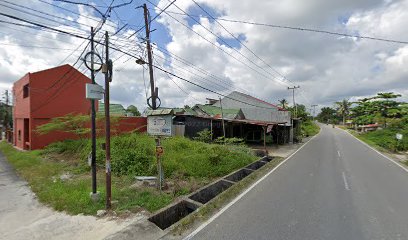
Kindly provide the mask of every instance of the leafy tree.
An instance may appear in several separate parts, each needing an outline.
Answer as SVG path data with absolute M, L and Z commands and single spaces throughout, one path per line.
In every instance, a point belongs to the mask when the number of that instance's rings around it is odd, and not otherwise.
M 286 108 L 288 104 L 288 101 L 285 99 L 281 99 L 282 100 L 279 100 L 280 105 L 283 109 L 287 109 Z
M 88 137 L 91 131 L 90 124 L 92 118 L 88 115 L 76 115 L 71 113 L 61 117 L 52 118 L 51 121 L 45 124 L 36 127 L 36 132 L 42 135 L 50 133 L 57 131 L 63 132 L 72 133 L 80 137 L 80 138 L 84 138 Z M 103 132 L 105 128 L 105 116 L 99 113 L 96 117 L 96 128 L 97 132 Z M 110 116 L 111 122 L 111 132 L 115 133 L 117 129 L 119 118 L 120 117 Z
M 354 121 L 358 124 L 380 123 L 387 127 L 387 123 L 393 119 L 397 119 L 401 118 L 407 114 L 407 109 L 406 104 L 393 100 L 401 96 L 400 94 L 395 94 L 391 92 L 386 93 L 379 93 L 375 96 L 358 100 L 355 104 L 357 105 L 352 109 L 352 116 L 354 117 Z
M 350 108 L 352 104 L 348 99 L 343 99 L 343 100 L 339 102 L 335 102 L 335 104 L 337 107 L 337 112 L 341 117 L 342 115 L 343 121 L 343 125 L 345 125 L 346 119 L 347 117 L 350 113 Z
M 141 114 L 137 108 L 137 107 L 133 105 L 129 105 L 127 109 L 125 110 L 130 113 L 134 116 L 141 116 Z
M 331 123 L 335 122 L 337 117 L 336 116 L 337 111 L 335 109 L 328 107 L 324 107 L 320 110 L 322 111 L 317 115 L 317 118 L 320 122 L 325 123 Z
M 13 126 L 12 111 L 12 107 L 7 105 L 3 103 L 0 103 L 0 122 L 7 128 L 9 128 Z

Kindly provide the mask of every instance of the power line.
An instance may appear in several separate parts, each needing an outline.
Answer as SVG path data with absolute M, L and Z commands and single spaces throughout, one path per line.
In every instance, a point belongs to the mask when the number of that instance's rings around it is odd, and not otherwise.
M 79 51 L 81 50 L 74 49 L 70 49 L 54 47 L 41 46 L 31 45 L 26 45 L 14 44 L 4 43 L 0 42 L 0 45 L 10 46 L 14 46 L 28 48 L 34 48 L 51 49 L 57 50 L 70 51 Z
M 219 25 L 231 36 L 251 53 L 259 60 L 261 61 L 267 66 L 280 76 L 289 81 L 284 75 L 279 72 L 264 60 L 261 58 L 245 44 L 240 40 L 232 33 L 225 27 L 214 17 L 200 5 L 194 0 L 192 0 L 194 4 L 195 4 L 212 19 Z
M 274 109 L 276 108 L 268 107 L 264 107 L 256 105 L 239 100 L 220 93 L 218 92 L 202 86 L 198 84 L 186 79 L 168 71 L 158 66 L 154 65 L 153 65 L 155 68 L 170 75 L 186 82 L 203 89 L 205 90 L 232 100 L 248 105 L 260 108 L 269 109 Z
M 217 45 L 206 38 L 204 36 L 193 29 L 172 16 L 166 12 L 164 11 L 167 15 L 176 21 L 180 24 L 187 28 L 203 39 L 207 42 L 214 46 L 216 48 L 223 52 L 235 60 L 239 62 L 250 69 L 262 76 L 266 78 L 274 81 L 280 84 L 284 85 L 285 82 L 284 82 L 277 80 L 277 77 L 273 77 L 272 80 L 269 76 L 265 75 L 247 64 L 231 54 L 222 48 L 218 46 Z M 157 5 L 153 4 L 150 0 L 145 0 L 147 1 L 154 6 L 155 6 L 159 9 L 160 9 Z M 261 69 L 265 71 L 262 67 Z
M 177 8 L 188 16 L 198 24 L 211 34 L 218 39 L 228 47 L 237 53 L 251 63 L 257 67 L 273 77 L 273 78 L 277 78 L 274 75 L 267 71 L 263 68 L 253 61 L 236 49 L 229 44 L 222 38 L 200 23 L 199 21 L 192 17 L 190 15 L 175 4 L 174 4 L 176 8 Z M 202 7 L 197 4 L 201 9 L 207 13 Z M 228 33 L 229 31 L 224 28 Z M 244 65 L 248 66 L 249 65 L 244 64 Z M 273 69 L 276 73 L 277 71 Z M 278 73 L 278 75 L 282 75 L 280 74 Z M 235 37 L 234 35 L 231 36 Z M 242 61 L 241 63 L 243 63 Z
M 48 13 L 31 8 L 30 7 L 14 3 L 4 0 L 2 1 L 5 2 L 11 5 L 26 9 L 28 9 L 34 12 L 40 13 L 45 15 L 59 19 L 66 21 L 69 21 L 79 25 L 88 26 L 86 27 L 91 27 L 91 26 L 84 23 L 82 23 L 72 20 L 68 18 L 65 18 Z M 12 7 L 1 4 L 0 5 L 1 5 L 14 10 L 22 12 L 28 14 L 45 19 L 54 21 L 54 20 L 35 15 L 26 11 L 20 9 L 12 8 Z M 59 21 L 58 23 L 60 23 Z
M 239 23 L 252 25 L 268 27 L 275 28 L 285 29 L 301 31 L 310 32 L 340 36 L 351 38 L 355 38 L 371 40 L 387 42 L 393 43 L 404 44 L 408 44 L 408 41 L 399 40 L 383 38 L 374 37 L 362 35 L 343 33 L 332 31 L 320 29 L 291 26 L 273 24 L 265 23 L 259 23 L 250 21 L 219 18 L 215 18 L 219 21 L 222 21 L 234 23 Z M 166 11 L 173 14 L 184 15 L 188 15 L 183 13 L 171 11 Z M 195 17 L 199 17 L 201 16 L 191 15 L 189 15 Z
M 149 26 L 151 23 L 151 22 L 161 15 L 164 11 L 172 5 L 177 0 L 174 0 L 163 9 L 161 9 L 161 12 L 157 14 L 154 18 L 149 21 Z M 146 26 L 142 26 L 131 35 L 127 38 L 129 38 L 133 36 L 144 29 L 145 27 Z

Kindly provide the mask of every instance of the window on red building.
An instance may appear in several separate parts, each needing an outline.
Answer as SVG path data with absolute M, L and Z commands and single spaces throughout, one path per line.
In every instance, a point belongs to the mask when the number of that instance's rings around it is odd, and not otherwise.
M 29 95 L 29 84 L 27 84 L 23 86 L 23 98 L 27 98 Z

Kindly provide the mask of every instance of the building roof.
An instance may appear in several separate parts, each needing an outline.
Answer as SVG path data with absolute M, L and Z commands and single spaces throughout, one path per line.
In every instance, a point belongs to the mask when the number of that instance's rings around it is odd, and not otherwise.
M 124 105 L 118 104 L 110 104 L 110 115 L 115 115 L 126 116 L 126 109 L 122 106 Z M 104 113 L 105 109 L 105 104 L 101 102 L 99 103 L 98 112 L 100 113 Z
M 235 119 L 240 116 L 241 113 L 243 116 L 241 109 L 222 109 L 219 107 L 211 105 L 206 105 L 198 104 L 193 107 L 193 110 L 198 108 L 199 109 L 204 112 L 209 116 L 217 118 L 221 118 L 223 116 L 224 118 L 231 119 Z M 195 115 L 199 115 L 201 114 L 197 114 Z
M 150 109 L 146 110 L 146 114 L 147 116 L 154 115 L 172 115 L 174 113 L 173 109 L 169 108 L 161 109 L 160 107 L 159 109 L 153 110 Z
M 257 108 L 265 110 L 268 110 L 268 108 L 274 109 L 282 111 L 288 111 L 278 106 L 273 104 L 257 98 L 237 91 L 233 91 L 221 100 L 221 104 L 227 108 Z M 219 106 L 220 106 L 220 101 L 215 101 L 217 102 L 212 105 Z

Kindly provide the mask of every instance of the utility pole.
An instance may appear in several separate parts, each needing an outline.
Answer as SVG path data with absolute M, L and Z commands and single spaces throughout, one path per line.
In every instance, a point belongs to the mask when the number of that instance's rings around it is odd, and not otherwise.
M 286 89 L 291 90 L 292 90 L 293 103 L 294 109 L 294 116 L 296 119 L 297 115 L 297 106 L 295 102 L 295 90 L 301 87 L 299 86 L 295 86 L 293 87 L 289 87 Z
M 147 5 L 143 3 L 144 13 L 145 23 L 146 39 L 147 53 L 148 57 L 149 73 L 150 78 L 151 94 L 152 104 L 151 106 L 153 110 L 157 110 L 156 100 L 158 93 L 158 88 L 155 88 L 154 81 L 153 71 L 151 46 L 150 37 L 150 26 L 148 12 Z
M 316 104 L 314 104 L 310 106 L 313 107 L 313 122 L 315 119 L 315 107 L 319 105 Z
M 107 30 L 105 33 L 105 51 L 106 55 L 105 58 L 105 62 L 103 71 L 105 75 L 105 97 L 104 101 L 105 109 L 105 138 L 106 164 L 106 209 L 111 209 L 111 158 L 110 149 L 111 151 L 110 144 L 110 93 L 109 86 L 112 76 L 112 64 L 109 58 L 109 38 Z
M 158 88 L 154 85 L 153 64 L 150 34 L 150 22 L 148 9 L 146 4 L 143 4 L 145 24 L 146 39 L 146 43 L 148 60 L 149 72 L 151 91 L 151 96 L 147 101 L 148 106 L 155 110 L 158 108 L 156 101 L 158 97 Z M 157 169 L 158 173 L 157 182 L 157 186 L 161 194 L 164 180 L 164 175 L 161 160 L 161 154 L 163 153 L 163 149 L 161 145 L 161 141 L 160 136 L 155 136 L 156 147 L 156 151 Z M 138 63 L 145 63 L 144 61 L 140 62 L 136 61 Z M 152 100 L 151 104 L 149 103 L 149 99 Z
M 92 143 L 91 150 L 91 161 L 92 183 L 92 190 L 91 197 L 94 201 L 98 201 L 99 199 L 99 195 L 97 192 L 96 166 L 96 118 L 95 99 L 91 99 L 91 139 Z M 94 59 L 94 50 L 95 52 L 94 45 L 94 29 L 95 28 L 91 27 L 91 40 L 90 38 L 91 44 L 91 78 L 92 84 L 95 84 L 95 80 Z
M 5 90 L 4 95 L 4 104 L 2 104 L 2 108 L 3 113 L 1 121 L 2 121 L 5 133 L 5 136 L 7 143 L 10 139 L 10 135 L 8 130 L 9 126 L 8 124 L 9 122 L 9 111 L 8 113 L 9 107 L 9 97 L 8 90 Z M 2 134 L 1 132 L 0 134 Z M 1 140 L 1 136 L 0 138 Z
M 225 126 L 223 114 L 222 102 L 220 96 L 219 98 L 221 111 L 222 124 L 223 130 L 223 132 L 224 142 L 225 140 L 226 135 L 225 130 Z
M 293 119 L 296 118 L 297 114 L 297 107 L 295 101 L 295 90 L 301 87 L 299 86 L 295 86 L 293 87 L 289 87 L 286 89 L 291 90 L 292 90 L 293 104 L 293 113 L 294 113 L 291 119 L 291 127 L 290 138 L 290 142 L 293 143 L 294 135 L 294 126 L 293 128 L 294 123 Z

